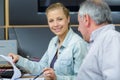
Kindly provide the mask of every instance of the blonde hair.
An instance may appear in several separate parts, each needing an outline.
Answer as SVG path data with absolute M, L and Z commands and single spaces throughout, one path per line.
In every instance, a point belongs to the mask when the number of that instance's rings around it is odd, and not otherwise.
M 69 14 L 69 10 L 61 3 L 54 3 L 50 5 L 46 10 L 46 14 L 50 13 L 48 12 L 50 11 L 61 8 L 62 10 L 63 8 L 63 11 L 66 17 L 68 18 L 70 15 Z

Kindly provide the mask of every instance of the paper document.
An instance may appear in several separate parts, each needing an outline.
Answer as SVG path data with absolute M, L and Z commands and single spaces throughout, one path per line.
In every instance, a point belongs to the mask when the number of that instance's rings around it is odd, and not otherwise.
M 19 69 L 16 67 L 12 61 L 12 58 L 7 56 L 1 55 L 0 56 L 1 57 L 3 58 L 11 64 L 13 68 L 14 73 L 11 79 L 9 80 L 16 80 L 16 79 L 21 77 L 21 73 Z M 8 80 L 10 79 L 5 79 Z
M 18 79 L 14 79 L 17 80 L 33 80 L 33 78 L 20 78 Z M 34 80 L 46 80 L 43 78 L 37 78 Z M 10 80 L 12 79 L 7 79 L 3 78 L 2 80 Z

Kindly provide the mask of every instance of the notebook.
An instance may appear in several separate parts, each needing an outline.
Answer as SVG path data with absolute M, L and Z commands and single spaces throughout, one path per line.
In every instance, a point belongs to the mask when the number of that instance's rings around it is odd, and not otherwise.
M 9 53 L 12 53 L 17 54 L 17 40 L 0 40 L 0 55 L 3 55 L 8 56 Z M 10 63 L 9 65 L 8 62 L 4 59 L 0 57 L 0 68 L 9 67 L 10 67 Z

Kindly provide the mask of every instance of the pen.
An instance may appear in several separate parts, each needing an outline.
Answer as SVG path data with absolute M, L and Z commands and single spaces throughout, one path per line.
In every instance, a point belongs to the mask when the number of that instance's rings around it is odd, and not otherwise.
M 44 71 L 43 71 L 38 75 L 33 78 L 33 80 L 34 80 L 44 73 Z

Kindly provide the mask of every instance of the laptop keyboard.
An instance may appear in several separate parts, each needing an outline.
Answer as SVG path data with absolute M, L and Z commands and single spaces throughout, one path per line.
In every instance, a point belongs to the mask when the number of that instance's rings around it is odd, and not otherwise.
M 13 71 L 13 70 L 8 71 L 10 70 L 8 70 L 6 71 L 0 72 L 0 77 L 3 78 L 12 78 L 14 72 Z
M 11 64 L 10 64 L 6 61 L 0 61 L 0 77 L 3 78 L 11 78 L 13 74 L 13 68 Z

